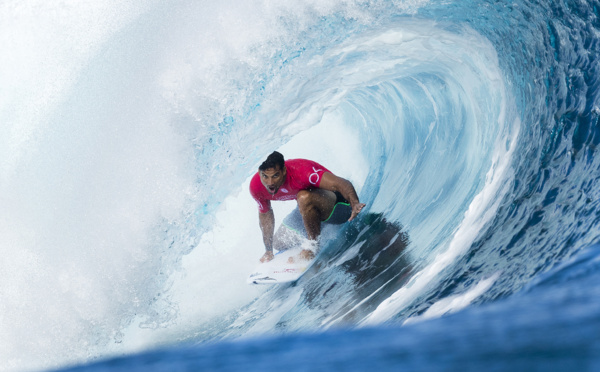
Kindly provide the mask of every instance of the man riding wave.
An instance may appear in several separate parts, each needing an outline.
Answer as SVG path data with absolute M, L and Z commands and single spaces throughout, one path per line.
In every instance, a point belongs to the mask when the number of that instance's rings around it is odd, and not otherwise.
M 335 175 L 326 168 L 314 161 L 303 159 L 292 159 L 286 161 L 281 153 L 275 151 L 261 164 L 258 171 L 253 177 L 250 183 L 250 193 L 257 203 L 259 211 L 259 223 L 262 233 L 266 251 L 259 261 L 264 262 L 274 259 L 273 248 L 285 248 L 284 237 L 291 230 L 302 230 L 311 243 L 311 248 L 303 249 L 299 256 L 304 259 L 312 259 L 315 255 L 318 245 L 317 240 L 320 235 L 322 222 L 337 224 L 353 220 L 366 204 L 361 203 L 351 182 Z M 298 208 L 284 220 L 283 224 L 287 229 L 278 229 L 277 234 L 274 233 L 275 217 L 270 203 L 273 200 L 279 201 L 286 200 L 296 200 Z M 294 220 L 297 227 L 293 228 Z

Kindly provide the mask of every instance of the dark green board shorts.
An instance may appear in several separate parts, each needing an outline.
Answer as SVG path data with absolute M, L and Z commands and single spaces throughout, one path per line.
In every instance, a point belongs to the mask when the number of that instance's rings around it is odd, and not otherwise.
M 338 225 L 338 224 L 342 224 L 350 218 L 352 210 L 348 201 L 338 192 L 336 192 L 336 203 L 330 215 L 323 223 Z M 302 217 L 298 207 L 296 207 L 290 214 L 286 216 L 282 222 L 282 224 L 289 229 L 296 232 L 304 237 L 307 236 Z

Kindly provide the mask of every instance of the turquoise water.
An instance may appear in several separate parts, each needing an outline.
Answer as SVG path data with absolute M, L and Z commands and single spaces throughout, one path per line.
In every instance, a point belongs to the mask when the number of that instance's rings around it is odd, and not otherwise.
M 215 369 L 236 370 L 217 356 L 234 348 L 243 360 L 261 344 L 303 345 L 296 354 L 278 356 L 282 367 L 341 338 L 337 361 L 346 366 L 377 365 L 431 368 L 451 360 L 450 369 L 481 365 L 489 354 L 518 356 L 497 367 L 563 366 L 551 364 L 556 351 L 570 348 L 541 340 L 546 332 L 560 332 L 583 352 L 555 357 L 567 367 L 594 367 L 597 343 L 588 331 L 598 329 L 596 292 L 593 244 L 598 242 L 598 119 L 600 112 L 598 81 L 599 3 L 592 1 L 443 2 L 439 1 L 356 1 L 246 2 L 132 1 L 125 4 L 69 2 L 54 4 L 33 1 L 4 3 L 0 9 L 0 44 L 7 53 L 0 64 L 0 170 L 2 271 L 0 275 L 0 347 L 4 371 L 58 368 L 169 347 L 164 351 L 97 366 L 142 368 L 143 357 L 159 361 L 166 370 L 182 369 L 196 357 Z M 288 158 L 311 158 L 353 182 L 367 208 L 361 219 L 338 230 L 325 231 L 318 264 L 293 286 L 249 287 L 244 281 L 263 251 L 256 210 L 247 190 L 248 181 L 263 158 L 277 148 Z M 372 352 L 367 359 L 345 359 L 363 340 Z M 377 339 L 390 337 L 405 357 L 391 356 Z M 582 257 L 592 257 L 585 277 L 569 265 Z M 274 209 L 279 222 L 294 205 L 283 203 Z M 425 340 L 448 331 L 453 334 L 433 345 Z M 269 349 L 254 355 L 268 365 Z M 539 317 L 539 303 L 547 304 L 548 317 Z M 439 349 L 454 346 L 443 358 Z

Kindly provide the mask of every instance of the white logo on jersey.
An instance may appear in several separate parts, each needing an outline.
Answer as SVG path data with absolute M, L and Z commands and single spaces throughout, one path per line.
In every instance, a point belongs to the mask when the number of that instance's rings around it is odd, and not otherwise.
M 313 172 L 309 177 L 309 182 L 314 185 L 317 185 L 320 179 L 320 176 L 318 172 L 322 172 L 323 171 L 322 169 L 318 169 L 318 170 L 313 167 L 314 174 Z
M 289 193 L 289 191 L 285 188 L 281 188 L 280 190 L 284 193 Z

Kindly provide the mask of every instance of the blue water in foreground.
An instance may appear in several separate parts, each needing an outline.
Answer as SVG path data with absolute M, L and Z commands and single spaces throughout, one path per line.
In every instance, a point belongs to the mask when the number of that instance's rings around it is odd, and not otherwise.
M 600 366 L 600 158 L 600 1 L 428 1 L 422 0 L 292 1 L 133 1 L 117 5 L 109 1 L 48 3 L 7 1 L 0 9 L 0 49 L 9 51 L 0 63 L 0 267 L 0 371 L 45 370 L 76 366 L 73 370 L 365 370 L 432 369 L 463 370 L 598 370 Z M 356 221 L 324 232 L 317 263 L 295 284 L 270 287 L 248 286 L 244 281 L 263 253 L 256 208 L 247 191 L 249 179 L 266 155 L 277 148 L 288 158 L 311 158 L 354 183 L 366 208 Z M 278 222 L 294 206 L 274 207 Z
M 182 347 L 147 353 L 80 368 L 67 369 L 70 371 L 126 371 L 130 370 L 159 371 L 167 370 L 178 371 L 196 370 L 227 371 L 252 370 L 326 371 L 337 370 L 360 371 L 376 369 L 385 371 L 408 370 L 586 370 L 593 371 L 600 368 L 600 308 L 597 298 L 600 293 L 600 246 L 593 246 L 556 268 L 539 277 L 525 289 L 509 298 L 417 325 L 401 327 L 392 326 L 289 336 L 223 343 L 204 347 Z

